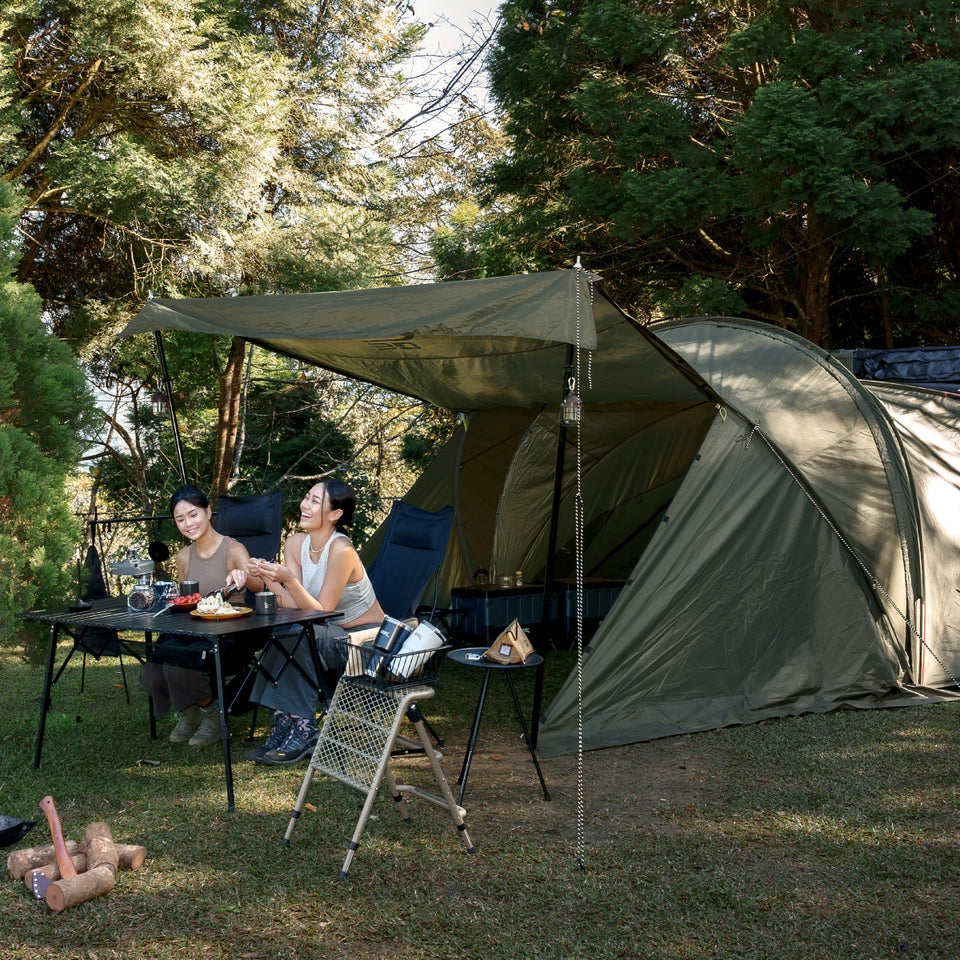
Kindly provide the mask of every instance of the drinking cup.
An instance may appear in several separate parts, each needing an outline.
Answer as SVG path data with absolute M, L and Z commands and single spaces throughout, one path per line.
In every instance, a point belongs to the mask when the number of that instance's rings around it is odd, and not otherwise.
M 277 612 L 276 594 L 267 591 L 255 593 L 255 606 L 257 615 L 271 615 Z

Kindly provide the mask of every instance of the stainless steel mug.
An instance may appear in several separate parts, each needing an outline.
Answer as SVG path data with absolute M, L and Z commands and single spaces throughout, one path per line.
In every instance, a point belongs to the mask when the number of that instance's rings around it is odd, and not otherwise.
M 255 595 L 255 606 L 257 615 L 270 615 L 276 613 L 277 608 L 276 595 L 271 592 L 260 592 Z

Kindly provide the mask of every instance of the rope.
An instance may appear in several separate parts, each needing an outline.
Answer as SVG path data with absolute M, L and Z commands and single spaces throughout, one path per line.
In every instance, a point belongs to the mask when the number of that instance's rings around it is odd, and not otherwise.
M 761 438 L 788 474 L 800 488 L 809 501 L 859 567 L 875 591 L 883 598 L 925 650 L 930 654 L 954 685 L 960 687 L 960 683 L 943 661 L 927 642 L 911 620 L 899 607 L 893 598 L 867 566 L 821 506 L 813 497 L 807 488 L 800 480 L 793 469 L 784 459 L 774 444 L 765 434 L 758 423 L 754 423 L 746 442 L 747 449 L 754 434 Z

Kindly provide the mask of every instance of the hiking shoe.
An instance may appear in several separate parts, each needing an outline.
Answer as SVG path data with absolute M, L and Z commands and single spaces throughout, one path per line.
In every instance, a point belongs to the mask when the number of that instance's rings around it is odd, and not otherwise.
M 200 721 L 195 733 L 189 740 L 188 744 L 193 747 L 201 747 L 220 741 L 220 716 L 218 703 L 214 701 L 206 707 L 199 708 Z
M 262 762 L 265 754 L 282 746 L 286 738 L 293 720 L 291 715 L 278 712 L 274 716 L 273 725 L 270 733 L 264 742 L 251 749 L 247 755 L 249 759 L 255 762 Z
M 194 735 L 200 723 L 200 709 L 198 705 L 193 705 L 178 714 L 178 721 L 169 736 L 169 742 L 174 743 L 185 743 Z
M 305 757 L 309 757 L 315 748 L 319 737 L 319 730 L 315 720 L 309 720 L 299 719 L 288 728 L 287 735 L 284 741 L 280 746 L 265 753 L 261 762 L 267 765 L 280 765 L 296 763 Z

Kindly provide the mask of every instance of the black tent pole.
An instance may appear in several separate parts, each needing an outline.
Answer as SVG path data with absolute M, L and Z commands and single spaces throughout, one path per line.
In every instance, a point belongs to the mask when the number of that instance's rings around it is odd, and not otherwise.
M 187 485 L 187 478 L 177 418 L 174 404 L 171 384 L 168 372 L 162 338 L 159 330 L 155 330 L 155 340 L 163 385 L 171 420 L 181 477 L 183 485 Z
M 554 588 L 555 558 L 564 467 L 567 432 L 566 423 L 560 418 L 553 493 L 541 613 L 541 638 L 545 638 L 550 620 L 550 603 Z M 531 748 L 537 749 L 543 682 L 543 666 L 537 668 L 531 728 Z M 569 346 L 563 381 L 565 388 L 573 372 L 573 347 Z M 558 622 L 562 622 L 562 617 L 558 617 Z
M 555 474 L 547 552 L 544 580 L 544 589 L 541 616 L 541 629 L 545 628 L 549 620 L 550 598 L 554 588 L 553 580 L 555 568 L 555 558 L 563 475 L 565 463 L 565 452 L 567 436 L 567 426 L 558 411 L 558 417 L 560 421 L 555 469 Z M 573 375 L 573 347 L 569 346 L 563 381 L 564 389 Z M 561 390 L 561 398 L 565 394 Z

